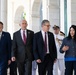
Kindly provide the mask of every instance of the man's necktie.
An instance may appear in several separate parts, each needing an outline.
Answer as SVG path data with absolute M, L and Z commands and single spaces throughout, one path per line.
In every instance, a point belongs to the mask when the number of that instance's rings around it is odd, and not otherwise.
M 45 50 L 47 53 L 47 33 L 45 31 L 45 41 L 44 39 Z
M 26 38 L 25 31 L 23 31 L 23 41 L 25 45 L 26 43 Z

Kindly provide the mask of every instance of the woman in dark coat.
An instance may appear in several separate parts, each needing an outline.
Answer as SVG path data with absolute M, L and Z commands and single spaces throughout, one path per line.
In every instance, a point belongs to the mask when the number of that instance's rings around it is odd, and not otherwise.
M 65 52 L 65 75 L 73 75 L 73 69 L 74 71 L 74 75 L 76 75 L 76 26 L 74 25 L 72 25 L 69 30 L 69 35 L 65 38 L 64 39 L 62 45 L 60 49 L 60 52 L 63 53 Z

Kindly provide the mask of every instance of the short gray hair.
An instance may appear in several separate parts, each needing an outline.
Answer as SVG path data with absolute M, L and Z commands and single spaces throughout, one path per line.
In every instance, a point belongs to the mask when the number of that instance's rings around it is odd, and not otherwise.
M 46 23 L 49 23 L 49 20 L 43 20 L 41 24 L 42 25 Z

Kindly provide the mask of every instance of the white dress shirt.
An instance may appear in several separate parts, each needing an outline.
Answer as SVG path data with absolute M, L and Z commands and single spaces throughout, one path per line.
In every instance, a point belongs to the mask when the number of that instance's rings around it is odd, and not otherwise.
M 27 30 L 22 30 L 21 28 L 21 34 L 22 40 L 24 40 L 23 37 L 23 31 L 25 31 L 25 35 L 27 39 Z
M 1 40 L 2 33 L 1 31 L 0 34 L 0 38 Z
M 46 31 L 47 43 L 47 54 L 49 54 L 49 48 L 48 37 L 48 33 Z M 42 29 L 41 33 L 42 32 L 43 39 L 45 42 L 45 33 Z

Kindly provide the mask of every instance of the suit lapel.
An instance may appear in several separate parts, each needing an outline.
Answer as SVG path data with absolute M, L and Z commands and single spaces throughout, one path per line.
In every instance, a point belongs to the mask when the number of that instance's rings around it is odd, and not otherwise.
M 48 31 L 48 44 L 50 47 L 50 33 Z
M 40 30 L 40 35 L 41 41 L 45 42 L 44 41 L 43 36 L 42 37 L 42 32 Z M 50 33 L 48 31 L 48 43 L 50 39 Z
M 50 33 L 48 31 L 48 43 L 50 39 Z
M 19 40 L 24 44 L 23 40 L 21 36 L 21 32 L 20 31 L 22 30 L 19 30 L 18 35 L 20 37 Z
M 19 39 L 25 46 L 27 44 L 29 40 L 30 33 L 27 29 L 27 32 L 26 30 L 27 34 L 26 44 L 24 44 L 23 39 L 22 40 L 20 29 L 18 33 L 18 34 L 20 38 Z
M 40 39 L 43 43 L 44 44 L 43 36 L 41 30 L 40 32 Z
M 2 32 L 1 39 L 2 41 L 4 37 L 4 35 L 5 37 L 4 32 Z
M 30 35 L 30 31 L 28 30 L 27 29 L 27 34 L 26 45 L 28 43 Z

